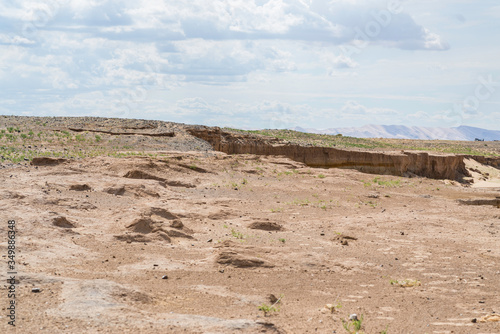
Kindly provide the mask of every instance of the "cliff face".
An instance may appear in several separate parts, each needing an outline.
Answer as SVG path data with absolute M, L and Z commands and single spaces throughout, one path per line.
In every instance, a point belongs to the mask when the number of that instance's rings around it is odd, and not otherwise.
M 209 142 L 215 150 L 230 154 L 282 155 L 312 167 L 321 167 L 352 168 L 364 172 L 378 174 L 386 174 L 400 176 L 415 174 L 421 176 L 438 179 L 448 179 L 457 180 L 464 176 L 470 176 L 464 165 L 464 156 L 456 155 L 431 155 L 427 153 L 413 153 L 409 152 L 399 153 L 389 153 L 354 151 L 322 147 L 304 146 L 283 142 L 277 139 L 269 140 L 249 135 L 241 135 L 226 132 L 217 127 L 211 128 L 199 126 L 190 128 L 187 130 L 191 135 Z
M 465 158 L 469 158 L 473 159 L 478 162 L 482 164 L 487 165 L 500 169 L 500 158 L 496 157 L 489 157 L 473 155 L 467 155 L 469 156 L 465 156 Z

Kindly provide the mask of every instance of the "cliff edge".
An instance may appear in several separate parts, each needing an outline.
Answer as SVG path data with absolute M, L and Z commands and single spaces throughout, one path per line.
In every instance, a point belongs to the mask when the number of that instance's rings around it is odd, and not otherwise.
M 228 132 L 216 127 L 195 126 L 186 129 L 188 133 L 211 144 L 214 150 L 223 152 L 227 154 L 248 154 L 284 156 L 312 167 L 337 168 L 350 168 L 369 173 L 378 174 L 386 174 L 398 176 L 408 176 L 415 175 L 437 179 L 461 180 L 465 176 L 470 176 L 465 166 L 463 155 L 440 155 L 423 152 L 380 152 L 358 151 L 324 147 L 320 147 L 299 145 L 277 139 L 269 139 L 257 136 Z

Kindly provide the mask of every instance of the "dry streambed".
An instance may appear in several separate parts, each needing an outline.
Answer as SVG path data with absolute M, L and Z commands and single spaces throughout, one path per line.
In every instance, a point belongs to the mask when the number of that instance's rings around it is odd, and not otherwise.
M 388 328 L 387 333 L 499 333 L 498 315 L 500 311 L 500 210 L 490 203 L 499 195 L 498 189 L 464 187 L 454 182 L 367 174 L 351 170 L 315 169 L 287 159 L 252 155 L 230 156 L 220 153 L 166 153 L 160 158 L 97 158 L 74 161 L 35 160 L 34 165 L 0 171 L 2 179 L 0 207 L 4 219 L 17 219 L 19 262 L 18 332 L 39 332 L 178 333 L 341 333 L 357 324 L 348 317 L 356 312 L 363 333 L 379 333 Z M 2 313 L 0 320 L 2 331 L 11 331 L 5 317 L 6 291 L 4 286 L 0 298 Z M 6 255 L 6 246 L 2 242 L 1 252 Z

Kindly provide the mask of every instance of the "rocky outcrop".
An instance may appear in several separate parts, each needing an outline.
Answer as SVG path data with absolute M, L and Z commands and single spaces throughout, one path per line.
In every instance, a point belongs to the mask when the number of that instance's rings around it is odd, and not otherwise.
M 284 156 L 312 167 L 339 168 L 350 168 L 369 173 L 402 176 L 415 175 L 438 179 L 447 179 L 458 180 L 465 176 L 470 176 L 464 165 L 464 155 L 434 155 L 424 152 L 382 152 L 357 151 L 332 148 L 299 145 L 275 139 L 268 139 L 251 135 L 237 134 L 226 132 L 216 127 L 211 128 L 202 126 L 197 126 L 186 129 L 191 135 L 209 142 L 215 150 L 230 154 L 247 154 Z
M 171 132 L 147 132 L 135 131 L 137 130 L 141 130 L 145 128 L 145 127 L 136 128 L 132 128 L 132 131 L 122 131 L 98 129 L 72 127 L 68 127 L 69 130 L 76 132 L 91 132 L 107 134 L 112 135 L 140 135 L 154 137 L 174 137 L 176 133 L 169 131 Z

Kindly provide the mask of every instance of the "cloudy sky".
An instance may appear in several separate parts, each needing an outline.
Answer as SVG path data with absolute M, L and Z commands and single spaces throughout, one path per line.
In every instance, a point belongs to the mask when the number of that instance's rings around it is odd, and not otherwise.
M 500 4 L 495 0 L 371 0 L 99 0 L 5 0 L 0 3 L 0 114 L 52 116 L 77 116 L 84 115 L 154 119 L 189 123 L 250 128 L 288 128 L 299 126 L 319 129 L 370 124 L 398 124 L 422 126 L 451 126 L 468 125 L 500 130 Z

